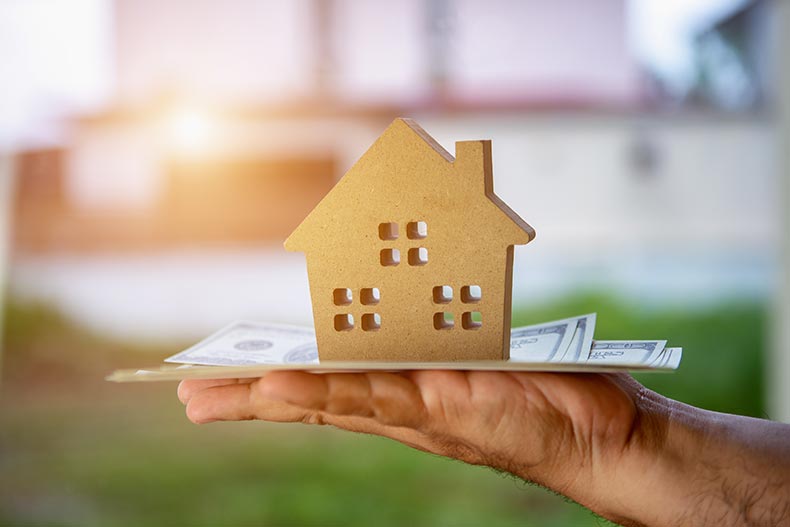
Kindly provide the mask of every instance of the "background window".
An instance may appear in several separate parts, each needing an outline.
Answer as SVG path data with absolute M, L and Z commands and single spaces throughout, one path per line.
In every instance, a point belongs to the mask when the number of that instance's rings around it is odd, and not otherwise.
M 398 224 L 394 222 L 388 222 L 379 224 L 379 238 L 382 240 L 396 240 L 399 234 L 398 229 Z
M 435 286 L 433 289 L 433 299 L 434 303 L 441 304 L 446 304 L 451 302 L 453 298 L 453 290 L 451 286 L 447 285 L 440 286 Z
M 408 254 L 408 259 L 409 265 L 415 266 L 419 266 L 424 265 L 428 263 L 428 253 L 427 249 L 423 247 L 413 248 L 409 249 Z
M 366 313 L 362 315 L 361 322 L 361 326 L 364 331 L 378 331 L 381 327 L 381 316 L 377 313 Z
M 335 305 L 347 305 L 351 304 L 353 300 L 352 295 L 351 289 L 347 288 L 336 288 L 333 292 L 333 300 Z
M 480 312 L 476 311 L 472 312 L 464 312 L 462 315 L 462 325 L 463 329 L 471 330 L 480 328 L 482 325 L 482 316 Z
M 479 302 L 482 298 L 482 288 L 478 285 L 468 285 L 462 287 L 461 292 L 461 298 L 462 302 L 467 303 L 475 303 Z
M 389 248 L 387 249 L 383 249 L 380 254 L 380 261 L 382 266 L 397 266 L 400 262 L 400 251 L 397 249 L 393 249 Z
M 446 312 L 436 312 L 433 318 L 434 328 L 438 330 L 452 329 L 454 326 L 454 317 L 452 313 Z
M 423 221 L 416 221 L 414 222 L 409 222 L 407 225 L 407 237 L 410 239 L 423 239 L 427 237 L 427 223 Z
M 360 292 L 360 300 L 363 305 L 377 305 L 380 301 L 380 292 L 379 288 L 374 287 L 372 288 L 362 288 Z
M 354 317 L 350 314 L 339 314 L 334 317 L 334 327 L 336 331 L 346 331 L 350 330 L 354 328 Z

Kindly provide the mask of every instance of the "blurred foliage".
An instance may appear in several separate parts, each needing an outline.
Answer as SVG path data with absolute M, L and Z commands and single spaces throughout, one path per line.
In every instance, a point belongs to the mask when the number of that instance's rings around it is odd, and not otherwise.
M 21 303 L 12 301 L 5 304 L 3 327 L 5 331 L 2 342 L 2 377 L 4 382 L 52 381 L 57 382 L 83 376 L 91 377 L 121 367 L 137 367 L 142 357 L 150 361 L 158 354 L 172 354 L 173 344 L 157 346 L 135 342 L 120 342 L 97 335 L 80 326 L 58 311 L 43 303 Z
M 197 427 L 186 421 L 172 383 L 116 385 L 104 382 L 101 377 L 113 368 L 153 364 L 182 346 L 153 348 L 96 337 L 45 306 L 10 304 L 6 310 L 2 396 L 0 400 L 0 525 L 337 525 L 448 525 L 593 526 L 610 524 L 562 498 L 508 476 L 418 452 L 383 438 L 345 433 L 326 428 L 260 423 L 221 423 Z M 599 295 L 586 295 L 534 309 L 515 310 L 514 325 L 598 311 L 598 338 L 669 338 L 671 344 L 685 347 L 680 371 L 672 374 L 642 374 L 640 380 L 669 396 L 711 409 L 762 415 L 762 373 L 764 305 L 737 303 L 696 311 L 652 311 Z

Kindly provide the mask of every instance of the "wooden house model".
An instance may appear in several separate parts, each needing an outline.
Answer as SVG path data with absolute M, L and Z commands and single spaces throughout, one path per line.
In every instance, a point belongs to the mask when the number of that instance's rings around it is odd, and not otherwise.
M 285 241 L 286 250 L 305 252 L 320 360 L 450 361 L 469 360 L 500 360 L 509 359 L 513 246 L 530 242 L 535 231 L 493 193 L 491 143 L 487 140 L 457 142 L 455 159 L 411 119 L 396 119 Z

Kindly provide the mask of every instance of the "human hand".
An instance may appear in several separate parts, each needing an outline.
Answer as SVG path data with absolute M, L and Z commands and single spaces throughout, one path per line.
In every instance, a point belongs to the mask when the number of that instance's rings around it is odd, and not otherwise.
M 710 414 L 664 398 L 648 390 L 626 374 L 581 374 L 475 371 L 412 371 L 396 373 L 337 373 L 273 372 L 260 379 L 186 380 L 179 385 L 178 396 L 187 407 L 187 415 L 194 423 L 251 419 L 333 425 L 340 428 L 388 437 L 425 451 L 503 470 L 550 488 L 573 499 L 609 519 L 629 525 L 705 525 L 704 521 L 689 515 L 690 498 L 703 499 L 705 489 L 716 486 L 714 468 L 703 475 L 699 466 L 706 457 L 715 468 L 710 430 L 721 429 Z M 704 511 L 713 518 L 725 518 L 712 504 Z M 725 457 L 726 444 L 719 447 Z M 696 483 L 701 476 L 707 485 Z
M 186 404 L 188 418 L 197 423 L 225 420 L 258 419 L 332 425 L 349 430 L 386 436 L 422 450 L 507 471 L 556 490 L 590 506 L 594 506 L 594 497 L 585 495 L 596 468 L 615 463 L 631 445 L 642 440 L 644 420 L 636 403 L 643 388 L 626 374 L 575 374 L 462 371 L 413 371 L 400 373 L 336 373 L 320 375 L 300 372 L 274 372 L 260 379 L 204 381 L 183 381 L 178 390 L 180 399 Z

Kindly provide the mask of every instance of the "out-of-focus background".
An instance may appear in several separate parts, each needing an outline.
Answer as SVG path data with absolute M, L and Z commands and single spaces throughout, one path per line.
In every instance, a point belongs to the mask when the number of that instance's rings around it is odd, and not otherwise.
M 496 192 L 538 231 L 536 241 L 515 251 L 514 326 L 598 311 L 597 338 L 665 338 L 686 350 L 680 370 L 672 375 L 642 375 L 640 380 L 665 394 L 708 409 L 790 420 L 790 295 L 789 206 L 790 142 L 790 3 L 780 0 L 491 0 L 407 0 L 386 3 L 369 0 L 70 0 L 0 0 L 0 273 L 2 338 L 0 361 L 0 523 L 12 525 L 315 525 L 338 524 L 601 525 L 590 513 L 549 493 L 488 470 L 425 455 L 386 440 L 299 426 L 240 423 L 196 427 L 186 421 L 173 384 L 109 385 L 102 377 L 114 368 L 151 365 L 236 318 L 311 324 L 307 279 L 303 256 L 284 252 L 281 242 L 396 116 L 413 117 L 452 153 L 455 140 L 492 138 Z

